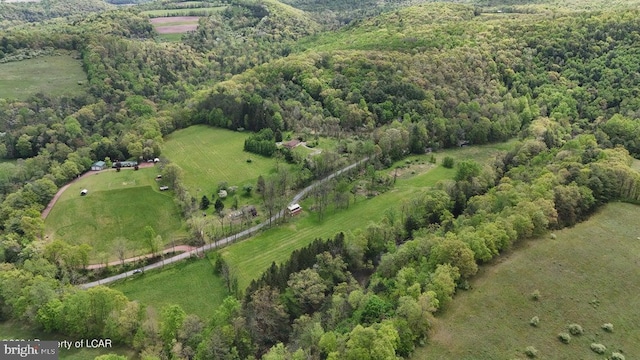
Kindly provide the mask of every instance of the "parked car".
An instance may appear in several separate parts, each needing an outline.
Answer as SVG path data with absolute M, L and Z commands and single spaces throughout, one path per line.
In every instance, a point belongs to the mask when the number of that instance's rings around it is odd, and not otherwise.
M 143 272 L 141 269 L 137 269 L 133 271 L 133 274 L 139 274 Z

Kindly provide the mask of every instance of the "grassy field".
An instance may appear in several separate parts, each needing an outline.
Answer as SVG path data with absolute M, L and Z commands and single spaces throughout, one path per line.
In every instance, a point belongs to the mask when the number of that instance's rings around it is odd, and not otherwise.
M 25 328 L 21 325 L 13 322 L 0 322 L 0 339 L 14 340 L 19 339 L 29 340 L 38 339 L 44 341 L 78 340 L 78 339 L 52 334 L 48 334 Z M 94 349 L 80 348 L 79 349 L 73 348 L 69 350 L 62 350 L 58 359 L 65 360 L 92 360 L 101 355 L 112 353 L 125 356 L 129 359 L 137 359 L 135 351 L 119 346 L 111 348 L 98 348 Z
M 150 305 L 160 311 L 165 305 L 178 304 L 188 313 L 196 314 L 205 319 L 210 318 L 215 310 L 228 294 L 222 279 L 213 273 L 213 265 L 210 258 L 196 260 L 190 260 L 168 266 L 161 270 L 153 271 L 116 283 L 112 287 L 123 292 L 131 300 L 137 300 L 143 304 Z
M 14 62 L 0 64 L 0 98 L 8 98 L 25 99 L 29 96 L 39 92 L 52 96 L 68 95 L 70 96 L 83 94 L 86 86 L 77 84 L 80 81 L 85 83 L 87 79 L 80 62 L 69 54 L 52 56 L 45 56 Z
M 270 229 L 256 236 L 221 249 L 221 253 L 231 266 L 234 274 L 238 279 L 239 288 L 244 289 L 254 279 L 258 277 L 274 260 L 277 264 L 286 260 L 294 250 L 304 247 L 316 238 L 326 239 L 341 231 L 353 230 L 366 227 L 369 223 L 380 220 L 389 207 L 398 207 L 405 200 L 414 197 L 416 192 L 426 189 L 441 180 L 454 177 L 454 170 L 427 164 L 428 155 L 410 157 L 396 164 L 406 165 L 407 160 L 411 163 L 392 190 L 370 199 L 359 198 L 349 209 L 336 211 L 328 210 L 322 222 L 315 213 L 306 211 L 282 226 Z M 130 279 L 123 285 L 118 283 L 113 287 L 120 290 L 130 297 L 155 306 L 166 304 L 165 299 L 171 293 L 181 294 L 192 293 L 189 289 L 174 290 L 181 281 L 192 282 L 198 279 L 211 279 L 211 287 L 202 286 L 205 290 L 193 290 L 193 296 L 175 296 L 174 302 L 199 314 L 210 314 L 209 307 L 215 308 L 215 304 L 223 299 L 226 293 L 220 279 L 212 275 L 209 260 L 198 260 L 191 263 L 174 276 L 164 276 L 164 271 L 153 275 Z M 475 158 L 479 161 L 487 161 L 499 151 L 509 148 L 512 144 L 507 143 L 488 146 L 470 147 L 449 150 L 436 154 L 439 163 L 444 156 L 451 156 L 457 159 Z M 311 200 L 306 200 L 301 203 L 305 209 Z M 206 133 L 208 128 L 202 127 L 200 131 Z M 223 130 L 209 129 L 218 132 Z
M 197 13 L 197 16 L 200 16 L 208 14 L 212 14 L 224 10 L 227 6 L 217 6 L 213 7 L 193 8 L 170 9 L 148 10 L 140 13 L 152 17 L 160 17 L 183 16 L 188 16 Z
M 174 33 L 170 34 L 159 34 L 158 37 L 161 41 L 172 42 L 178 42 L 182 41 L 182 38 L 183 34 L 181 33 Z
M 138 255 L 149 252 L 143 242 L 144 234 L 143 230 L 146 225 L 151 225 L 157 234 L 161 235 L 166 245 L 174 239 L 182 239 L 185 235 L 180 215 L 174 203 L 171 192 L 159 192 L 155 179 L 158 170 L 153 168 L 143 168 L 138 171 L 127 169 L 117 172 L 113 170 L 92 174 L 70 185 L 60 198 L 45 221 L 45 232 L 48 239 L 59 238 L 73 244 L 87 243 L 94 248 L 93 260 L 100 260 L 99 253 L 108 254 L 110 260 L 116 260 L 117 256 L 113 248 L 116 237 L 125 237 L 128 241 L 128 256 Z M 81 189 L 89 189 L 88 196 L 80 196 Z
M 378 196 L 368 199 L 360 198 L 346 210 L 328 211 L 324 220 L 320 220 L 317 213 L 304 212 L 283 226 L 267 230 L 255 237 L 222 249 L 221 253 L 234 270 L 239 282 L 239 288 L 243 289 L 269 267 L 272 262 L 280 263 L 286 260 L 294 250 L 304 247 L 315 239 L 332 237 L 338 232 L 364 228 L 371 223 L 381 220 L 388 208 L 399 208 L 404 201 L 414 198 L 417 192 L 424 191 L 441 180 L 454 177 L 455 170 L 429 164 L 427 160 L 430 155 L 408 157 L 393 166 L 404 165 L 408 162 L 412 164 L 398 180 L 393 189 Z M 444 156 L 450 156 L 456 159 L 475 159 L 481 162 L 488 161 L 499 151 L 511 147 L 511 142 L 488 146 L 468 147 L 440 152 L 436 156 L 439 163 Z M 311 200 L 306 200 L 301 204 L 305 209 L 311 204 Z M 391 174 L 391 170 L 385 170 Z
M 243 185 L 248 184 L 255 186 L 257 179 L 260 175 L 265 176 L 275 171 L 275 160 L 243 151 L 244 140 L 248 137 L 250 133 L 238 132 L 201 125 L 196 125 L 173 133 L 166 138 L 162 154 L 181 167 L 184 171 L 184 185 L 194 194 L 199 193 L 198 199 L 203 195 L 211 196 L 217 189 L 219 182 L 226 182 L 230 186 L 238 186 L 241 192 Z M 246 159 L 252 159 L 249 164 Z
M 497 259 L 495 264 L 485 266 L 472 282 L 472 290 L 459 293 L 435 324 L 429 344 L 415 353 L 413 359 L 503 359 L 526 358 L 523 352 L 526 347 L 533 346 L 539 351 L 538 359 L 605 359 L 604 355 L 599 355 L 589 350 L 592 342 L 601 343 L 608 349 L 605 355 L 610 356 L 612 351 L 624 353 L 627 359 L 640 359 L 640 298 L 637 293 L 640 286 L 640 232 L 635 225 L 640 214 L 640 206 L 622 203 L 614 203 L 608 205 L 586 222 L 577 225 L 573 228 L 555 232 L 557 239 L 545 238 L 524 242 L 511 252 Z M 585 332 L 580 336 L 573 336 L 570 343 L 565 345 L 558 340 L 557 334 L 567 331 L 567 324 L 576 323 L 582 326 Z M 611 334 L 601 329 L 603 323 L 613 323 L 614 329 Z M 540 320 L 538 327 L 529 326 L 529 320 L 536 315 Z M 530 295 L 537 289 L 541 298 L 535 302 Z

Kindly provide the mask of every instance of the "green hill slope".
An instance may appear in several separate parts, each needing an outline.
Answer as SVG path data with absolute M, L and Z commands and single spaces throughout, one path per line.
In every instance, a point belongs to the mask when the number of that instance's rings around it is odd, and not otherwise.
M 152 226 L 157 234 L 161 235 L 164 243 L 169 243 L 174 239 L 181 238 L 185 235 L 178 210 L 169 192 L 159 192 L 154 179 L 158 171 L 152 168 L 136 171 L 130 170 L 102 172 L 82 179 L 70 185 L 51 211 L 45 222 L 45 233 L 49 239 L 61 239 L 73 245 L 87 243 L 93 247 L 93 262 L 102 261 L 98 254 L 108 254 L 110 260 L 117 260 L 117 255 L 113 248 L 117 238 L 121 237 L 127 239 L 127 257 L 148 253 L 144 240 L 144 228 L 148 225 Z M 89 190 L 88 196 L 80 196 L 81 189 Z
M 640 311 L 639 299 L 635 291 L 640 285 L 640 271 L 637 265 L 640 254 L 640 243 L 636 229 L 630 226 L 640 214 L 640 207 L 628 204 L 610 204 L 586 222 L 558 232 L 556 239 L 541 239 L 529 242 L 493 265 L 485 267 L 482 272 L 472 283 L 472 290 L 460 292 L 451 306 L 437 321 L 429 345 L 417 350 L 412 359 L 471 359 L 488 358 L 501 359 L 524 358 L 523 350 L 528 346 L 534 346 L 539 352 L 538 357 L 548 359 L 600 359 L 604 357 L 589 350 L 592 342 L 602 343 L 608 348 L 607 355 L 614 351 L 624 353 L 627 359 L 637 358 L 640 353 L 640 332 L 636 326 Z M 557 337 L 558 333 L 567 332 L 567 325 L 576 323 L 582 326 L 585 332 L 582 336 L 573 336 L 569 344 L 563 344 Z M 610 334 L 600 327 L 605 323 L 612 323 L 615 329 Z M 537 315 L 540 320 L 538 327 L 531 326 L 528 320 Z M 537 289 L 541 300 L 533 301 L 530 294 Z M 482 335 L 478 335 L 478 329 L 482 329 Z

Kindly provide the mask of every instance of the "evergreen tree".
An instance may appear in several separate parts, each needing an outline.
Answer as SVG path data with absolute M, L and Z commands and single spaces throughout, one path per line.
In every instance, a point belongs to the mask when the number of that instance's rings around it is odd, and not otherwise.
M 214 207 L 216 211 L 216 212 L 220 213 L 224 208 L 224 204 L 220 198 L 217 198 Z
M 210 201 L 206 195 L 203 195 L 202 200 L 201 198 L 200 208 L 201 210 L 205 210 L 209 208 L 210 204 Z

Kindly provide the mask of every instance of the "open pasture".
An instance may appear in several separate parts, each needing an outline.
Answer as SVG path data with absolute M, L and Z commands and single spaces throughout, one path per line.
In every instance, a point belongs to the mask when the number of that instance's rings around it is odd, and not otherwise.
M 426 165 L 429 155 L 411 156 L 395 165 L 410 163 L 423 165 L 422 170 L 398 179 L 394 189 L 369 199 L 358 197 L 354 204 L 352 196 L 349 208 L 344 210 L 328 209 L 323 220 L 320 220 L 317 213 L 305 211 L 286 224 L 266 231 L 254 237 L 222 249 L 221 254 L 230 265 L 238 279 L 240 290 L 244 288 L 270 266 L 272 262 L 280 263 L 286 260 L 294 250 L 304 247 L 317 238 L 327 239 L 340 232 L 352 231 L 365 228 L 370 224 L 381 220 L 389 209 L 398 210 L 403 202 L 416 198 L 416 195 L 429 189 L 439 181 L 453 178 L 456 170 L 445 168 L 439 165 Z M 468 159 L 475 159 L 480 162 L 488 162 L 500 151 L 510 148 L 512 142 L 500 144 L 447 150 L 435 154 L 439 164 L 444 156 L 450 156 L 457 160 Z M 310 198 L 302 202 L 303 209 L 308 209 L 313 202 Z M 408 168 L 418 168 L 418 165 L 412 165 Z
M 25 60 L 0 64 L 0 98 L 10 98 L 23 99 L 40 92 L 50 96 L 57 96 L 64 95 L 73 96 L 82 94 L 85 90 L 85 86 L 81 84 L 87 80 L 80 61 L 68 54 L 43 56 Z
M 640 206 L 623 203 L 613 203 L 606 206 L 588 220 L 571 228 L 555 232 L 556 239 L 550 236 L 521 243 L 512 251 L 497 258 L 493 264 L 482 267 L 480 273 L 471 282 L 472 290 L 460 292 L 451 304 L 437 320 L 428 344 L 415 353 L 413 359 L 525 359 L 524 351 L 527 346 L 536 347 L 540 359 L 603 359 L 614 351 L 623 353 L 627 359 L 640 358 L 640 298 L 637 293 L 640 286 L 640 232 L 636 226 L 640 211 Z M 567 326 L 573 323 L 581 325 L 585 334 L 572 337 L 569 344 L 563 344 L 558 338 L 559 333 L 568 332 Z M 589 349 L 592 342 L 604 344 L 607 348 L 605 355 L 599 355 Z M 603 323 L 611 323 L 614 327 L 612 333 L 602 329 Z M 528 321 L 535 316 L 539 317 L 538 327 L 531 326 Z M 537 290 L 541 296 L 535 301 L 531 294 Z
M 252 280 L 258 278 L 273 262 L 280 263 L 286 260 L 294 250 L 304 247 L 317 238 L 325 239 L 334 236 L 339 232 L 353 231 L 364 228 L 371 223 L 380 220 L 388 209 L 398 209 L 402 202 L 415 196 L 417 192 L 424 191 L 441 180 L 453 178 L 455 171 L 441 166 L 431 166 L 398 180 L 394 189 L 370 199 L 360 197 L 345 210 L 328 209 L 323 220 L 319 220 L 317 213 L 305 211 L 285 224 L 265 231 L 252 238 L 241 241 L 219 250 L 230 266 L 233 274 L 238 280 L 238 289 L 245 289 Z M 193 265 L 185 266 L 177 276 L 184 276 L 193 281 L 200 279 L 215 279 L 210 281 L 219 283 L 218 287 L 206 291 L 204 295 L 184 296 L 174 301 L 186 310 L 212 306 L 217 301 L 221 301 L 226 293 L 221 280 L 208 270 L 210 260 L 200 259 L 193 261 Z M 143 277 L 131 278 L 124 283 L 115 283 L 114 288 L 122 291 L 131 298 L 153 305 L 161 295 L 175 292 L 174 288 L 179 281 L 170 276 L 161 281 L 156 279 L 156 273 L 148 273 Z M 482 161 L 488 161 L 498 152 L 512 146 L 512 142 L 485 146 L 446 150 L 436 154 L 439 163 L 444 156 L 450 156 L 458 160 L 472 158 Z M 243 135 L 245 134 L 201 126 L 182 130 L 176 133 L 181 138 L 168 140 L 165 144 L 178 148 L 176 141 L 185 146 L 193 146 L 194 152 L 201 148 L 192 143 L 186 142 L 181 137 L 199 136 L 219 138 L 226 134 Z M 405 164 L 407 159 L 413 164 L 426 163 L 430 155 L 421 155 L 408 158 L 396 164 Z M 307 199 L 302 202 L 303 209 L 307 209 L 313 200 Z M 164 271 L 157 274 L 159 280 Z M 185 176 L 194 176 L 185 171 Z M 218 296 L 218 300 L 213 299 Z
M 201 125 L 196 125 L 173 133 L 166 138 L 163 150 L 163 155 L 182 168 L 184 175 L 184 183 L 193 195 L 197 195 L 199 201 L 203 194 L 209 197 L 216 192 L 219 182 L 225 182 L 230 186 L 238 186 L 238 191 L 242 192 L 242 185 L 249 184 L 255 186 L 257 180 L 260 175 L 266 176 L 275 171 L 276 163 L 274 159 L 264 157 L 243 151 L 244 140 L 248 137 L 250 133 L 238 132 Z
M 223 281 L 219 276 L 215 275 L 210 253 L 207 258 L 189 260 L 167 266 L 161 270 L 150 271 L 140 275 L 115 283 L 112 287 L 117 290 L 121 291 L 131 300 L 136 300 L 143 304 L 152 306 L 160 311 L 165 305 L 178 304 L 189 314 L 195 314 L 204 319 L 210 318 L 214 311 L 222 302 L 228 294 Z
M 185 235 L 180 215 L 170 192 L 159 192 L 155 179 L 158 170 L 153 168 L 143 168 L 137 171 L 126 169 L 119 172 L 111 170 L 96 173 L 83 178 L 69 186 L 60 198 L 45 221 L 45 233 L 48 240 L 56 238 L 75 244 L 87 243 L 93 247 L 92 262 L 118 259 L 114 247 L 115 240 L 120 237 L 127 239 L 127 257 L 149 253 L 144 243 L 144 228 L 148 225 L 152 226 L 157 234 L 161 235 L 164 243 L 169 244 L 173 240 L 180 241 Z M 88 189 L 87 196 L 80 196 L 81 189 Z

